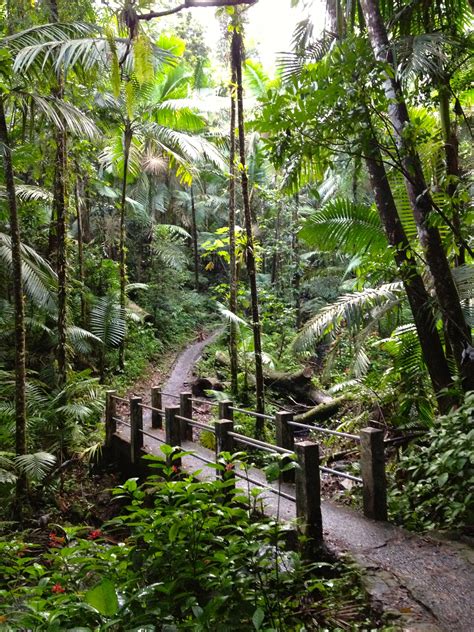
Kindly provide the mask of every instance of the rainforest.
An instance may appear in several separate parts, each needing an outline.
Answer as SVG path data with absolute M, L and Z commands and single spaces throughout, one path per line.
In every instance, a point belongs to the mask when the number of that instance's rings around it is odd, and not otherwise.
M 474 241 L 473 236 L 474 4 L 469 0 L 0 0 L 0 631 L 196 631 L 423 630 L 472 631 L 474 512 Z

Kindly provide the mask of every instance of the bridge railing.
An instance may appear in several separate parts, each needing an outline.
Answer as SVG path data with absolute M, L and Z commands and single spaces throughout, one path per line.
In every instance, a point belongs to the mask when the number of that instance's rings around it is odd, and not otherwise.
M 144 446 L 144 437 L 162 441 L 155 433 L 150 433 L 143 429 L 143 409 L 151 410 L 151 425 L 153 429 L 164 427 L 165 433 L 164 443 L 180 447 L 184 441 L 193 441 L 193 428 L 216 434 L 216 450 L 232 452 L 235 445 L 245 445 L 258 450 L 298 455 L 303 445 L 318 445 L 310 441 L 296 441 L 295 431 L 304 430 L 313 433 L 339 437 L 357 444 L 360 451 L 360 476 L 320 464 L 318 446 L 317 485 L 319 499 L 320 491 L 320 472 L 347 479 L 362 485 L 364 515 L 373 519 L 387 520 L 387 500 L 385 462 L 384 431 L 370 427 L 361 430 L 358 435 L 297 422 L 291 412 L 281 411 L 272 416 L 250 411 L 234 406 L 232 400 L 210 401 L 193 397 L 191 392 L 176 394 L 164 393 L 156 386 L 151 391 L 151 405 L 143 404 L 141 398 L 132 397 L 128 400 L 118 397 L 115 391 L 107 391 L 106 414 L 106 444 L 110 445 L 119 423 L 130 429 L 131 462 L 137 464 Z M 233 431 L 234 411 L 257 418 L 261 417 L 275 422 L 276 446 Z M 205 404 L 218 408 L 219 423 L 214 427 L 193 419 L 194 404 Z M 298 484 L 297 476 L 301 468 L 301 462 L 298 469 L 281 472 L 282 482 Z M 117 415 L 117 403 L 130 407 L 130 423 Z M 179 406 L 162 406 L 163 396 L 179 399 Z M 202 455 L 195 454 L 195 458 L 208 462 Z M 308 472 L 306 477 L 316 482 Z M 314 465 L 315 456 L 308 461 Z M 227 435 L 222 429 L 227 427 Z M 231 422 L 225 426 L 222 422 Z

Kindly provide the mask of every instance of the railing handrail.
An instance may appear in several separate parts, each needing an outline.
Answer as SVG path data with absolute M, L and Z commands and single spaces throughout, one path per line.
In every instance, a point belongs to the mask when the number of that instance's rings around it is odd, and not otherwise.
M 197 427 L 204 430 L 207 430 L 214 433 L 215 435 L 215 428 L 213 427 L 198 421 L 179 415 L 175 415 L 175 419 L 186 422 L 188 424 L 194 427 Z
M 229 436 L 245 444 L 260 448 L 268 451 L 281 453 L 283 454 L 294 455 L 294 452 L 285 448 L 264 442 L 256 439 L 250 438 L 244 435 L 230 431 Z
M 111 395 L 111 398 L 116 399 L 114 400 L 120 401 L 124 403 L 129 404 L 130 403 L 129 399 L 124 398 L 116 395 Z
M 229 406 L 229 409 L 233 411 L 238 412 L 252 416 L 258 418 L 266 419 L 270 420 L 274 420 L 274 416 L 247 410 L 232 406 Z
M 206 400 L 198 398 L 194 398 L 193 397 L 189 398 L 191 402 L 196 403 L 198 403 L 207 404 L 211 406 L 217 407 L 219 406 L 219 402 L 211 400 Z
M 345 438 L 348 438 L 357 442 L 360 442 L 360 436 L 352 434 L 339 431 L 332 430 L 317 426 L 302 423 L 294 421 L 289 421 L 288 424 L 290 426 L 300 428 L 332 435 L 337 436 L 341 436 Z
M 157 412 L 161 414 L 165 414 L 165 410 L 164 409 L 160 409 L 146 404 L 140 403 L 139 406 L 146 409 Z

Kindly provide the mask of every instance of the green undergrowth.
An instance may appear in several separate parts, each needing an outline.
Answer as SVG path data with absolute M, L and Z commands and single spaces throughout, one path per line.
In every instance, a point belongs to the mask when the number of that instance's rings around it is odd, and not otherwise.
M 474 521 L 474 456 L 472 450 L 474 431 L 472 424 L 474 413 L 474 391 L 466 395 L 463 405 L 448 414 L 437 419 L 420 444 L 410 446 L 397 464 L 394 477 L 388 476 L 392 481 L 389 497 L 390 514 L 393 520 L 415 530 L 472 528 Z
M 232 492 L 228 481 L 197 482 L 191 477 L 182 478 L 176 465 L 168 467 L 156 457 L 148 461 L 156 472 L 141 485 L 131 478 L 112 492 L 123 508 L 119 514 L 100 528 L 54 526 L 40 545 L 34 531 L 0 541 L 0 630 L 95 631 L 143 630 L 172 632 L 180 630 L 211 631 L 265 630 L 300 631 L 316 629 L 339 630 L 383 630 L 372 617 L 357 573 L 349 567 L 323 561 L 307 562 L 288 546 L 287 530 L 273 520 L 256 516 L 250 510 L 250 500 L 240 492 Z M 230 461 L 219 466 L 225 472 L 231 469 Z

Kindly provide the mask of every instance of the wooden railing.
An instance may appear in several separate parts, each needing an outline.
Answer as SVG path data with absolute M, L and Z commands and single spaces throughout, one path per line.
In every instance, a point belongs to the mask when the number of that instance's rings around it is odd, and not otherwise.
M 273 453 L 293 455 L 298 464 L 297 468 L 282 472 L 281 481 L 287 483 L 294 483 L 295 496 L 255 480 L 251 482 L 296 503 L 296 514 L 299 519 L 300 528 L 305 534 L 317 539 L 322 539 L 321 502 L 321 472 L 348 479 L 362 485 L 364 515 L 375 520 L 387 520 L 387 510 L 384 441 L 384 431 L 370 427 L 364 428 L 358 435 L 295 422 L 292 412 L 280 411 L 273 416 L 261 414 L 236 407 L 231 400 L 215 402 L 193 397 L 189 391 L 178 394 L 164 393 L 156 386 L 151 391 L 151 405 L 143 404 L 141 397 L 131 397 L 127 400 L 118 397 L 115 391 L 108 391 L 106 403 L 106 445 L 111 447 L 117 432 L 117 424 L 121 424 L 130 429 L 130 463 L 138 465 L 144 450 L 144 436 L 175 447 L 193 441 L 193 428 L 214 433 L 216 438 L 215 460 L 211 461 L 197 451 L 193 453 L 194 458 L 209 463 L 215 463 L 222 452 L 234 452 L 236 445 Z M 319 444 L 313 441 L 296 441 L 295 431 L 305 430 L 312 434 L 324 434 L 339 437 L 354 443 L 360 448 L 360 477 L 346 472 L 328 467 L 320 464 Z M 276 444 L 272 444 L 234 431 L 234 412 L 266 420 L 274 424 Z M 193 419 L 194 404 L 207 404 L 218 409 L 218 421 L 212 426 Z M 143 410 L 151 411 L 151 433 L 143 428 Z M 174 398 L 180 405 L 162 407 L 163 396 Z M 117 415 L 117 403 L 121 403 L 128 413 L 124 418 Z M 164 437 L 152 430 L 164 428 Z M 236 477 L 243 477 L 236 471 Z

